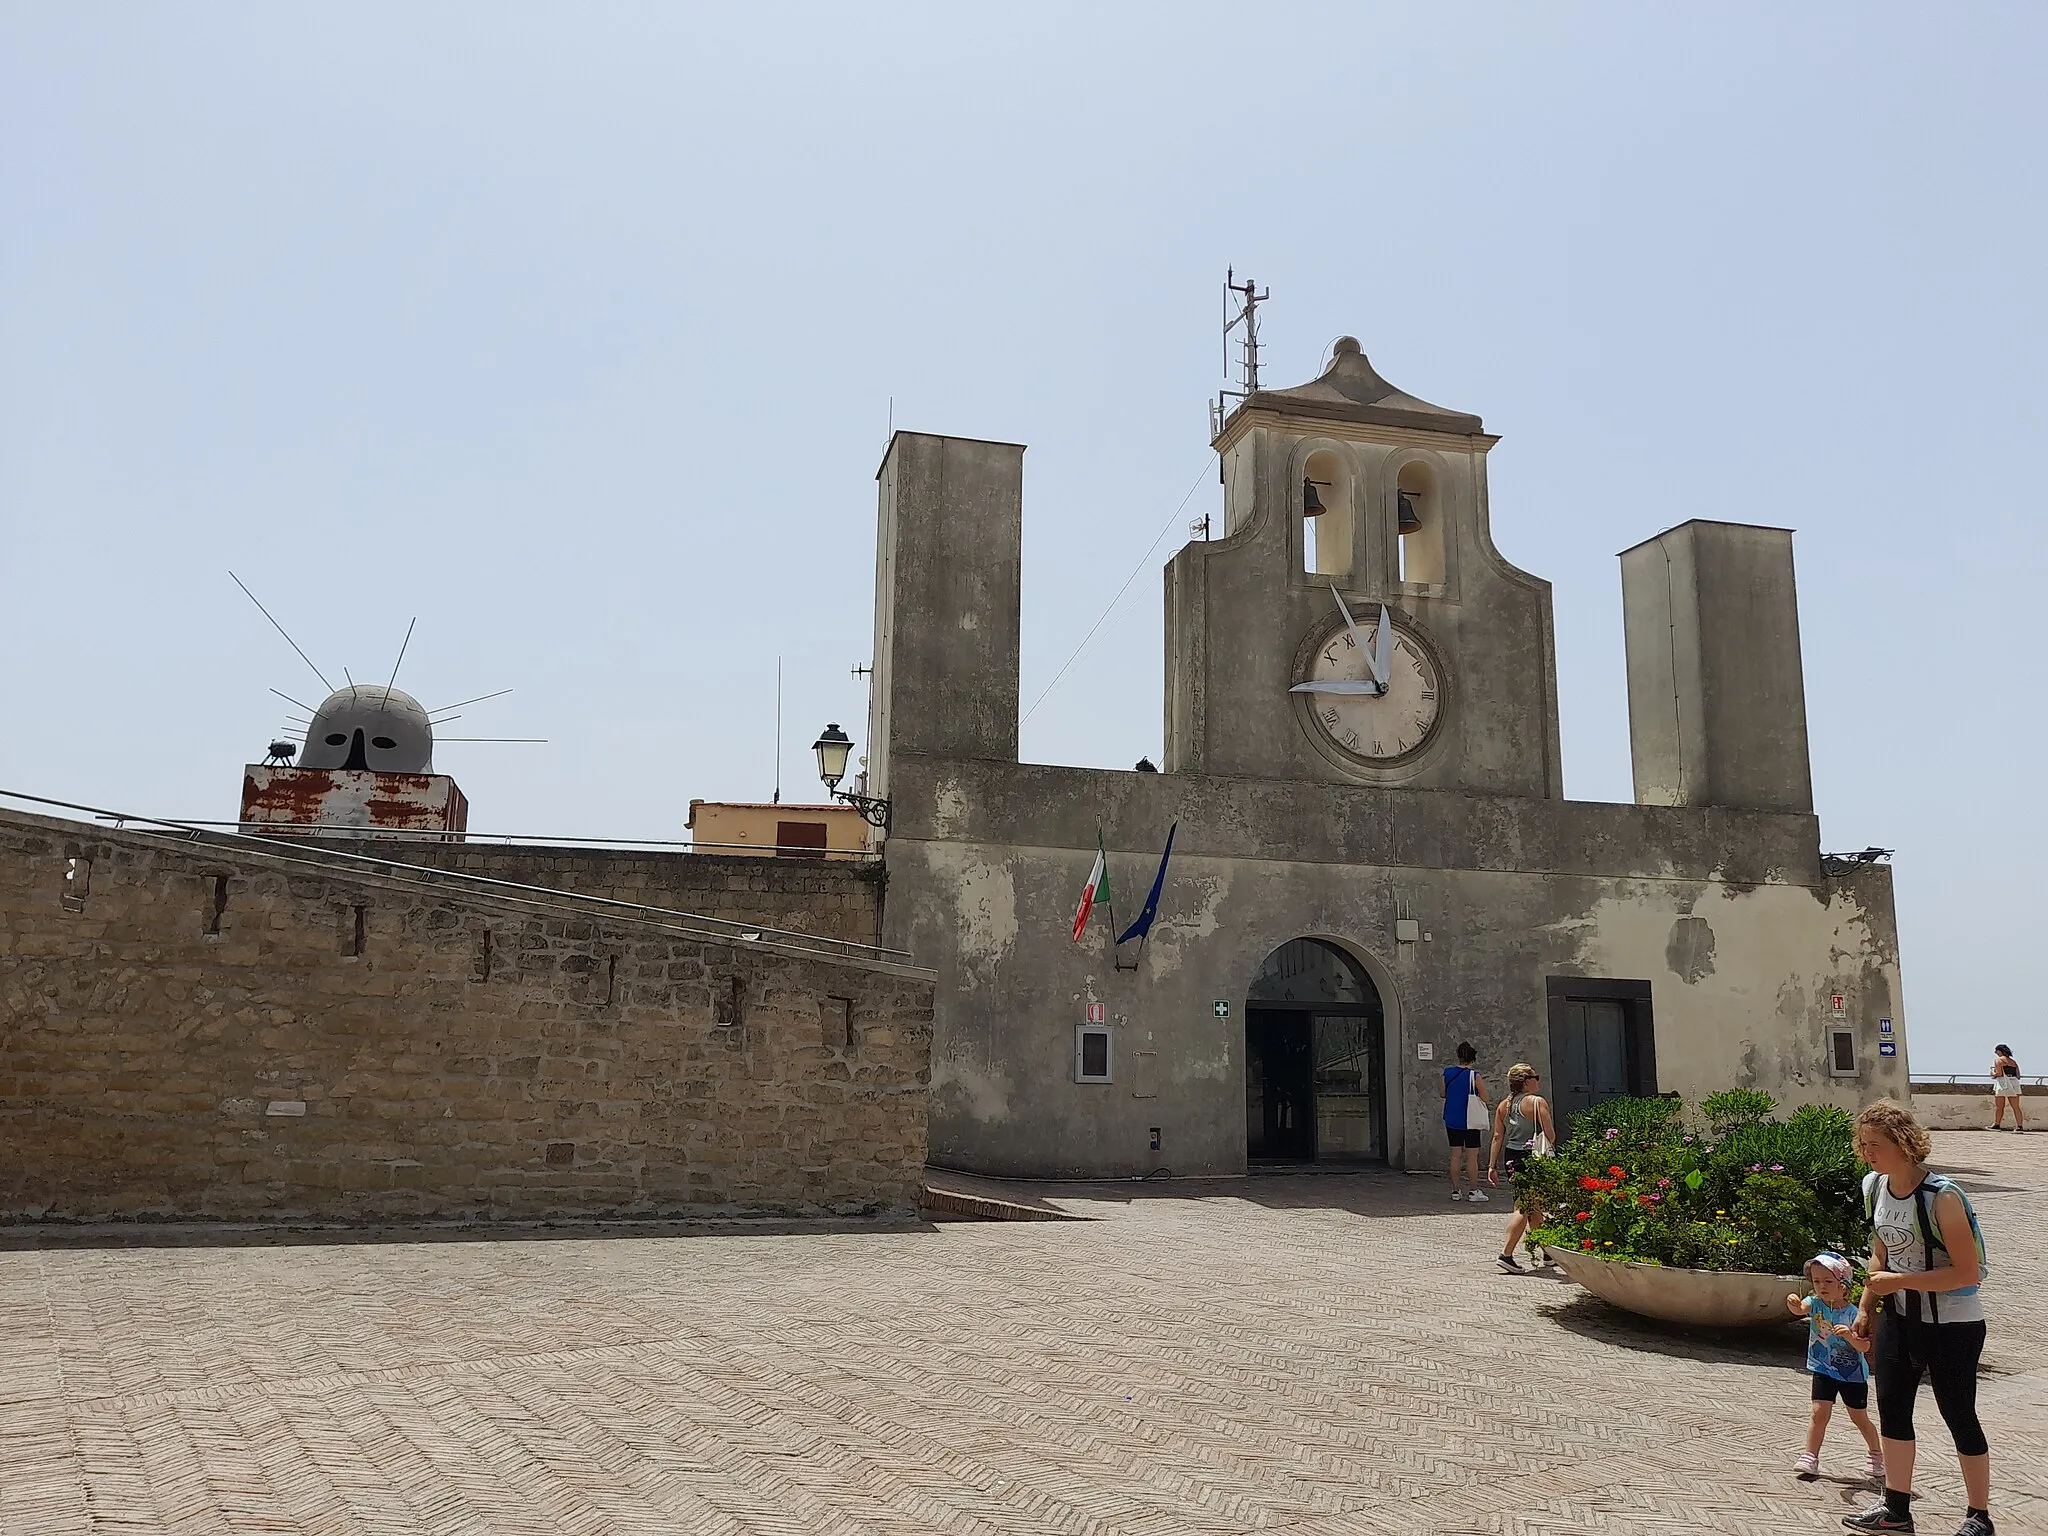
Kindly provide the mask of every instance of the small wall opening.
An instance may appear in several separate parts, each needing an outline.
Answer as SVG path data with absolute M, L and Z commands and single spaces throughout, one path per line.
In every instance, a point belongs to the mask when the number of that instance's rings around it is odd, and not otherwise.
M 366 951 L 366 906 L 354 905 L 344 910 L 342 917 L 342 951 L 345 957 L 360 958 Z
M 60 903 L 66 911 L 82 912 L 89 894 L 92 862 L 89 858 L 72 856 L 67 858 Z
M 1296 489 L 1296 504 L 1303 530 L 1303 568 L 1306 574 L 1342 577 L 1351 574 L 1355 520 L 1352 486 L 1341 457 L 1327 449 L 1309 455 L 1303 483 Z
M 1412 461 L 1402 466 L 1398 476 L 1396 498 L 1398 579 L 1406 583 L 1437 584 L 1444 580 L 1444 525 L 1440 494 L 1434 474 L 1426 463 Z
M 471 977 L 473 983 L 485 983 L 490 980 L 493 958 L 493 940 L 491 931 L 485 927 L 479 934 Z
M 717 995 L 714 1008 L 714 1023 L 719 1026 L 737 1027 L 743 1024 L 746 983 L 744 977 L 736 973 L 729 976 L 726 985 Z
M 228 902 L 229 876 L 215 876 L 211 909 L 204 936 L 217 939 L 221 933 L 222 920 Z
M 1847 1077 L 1859 1075 L 1856 1033 L 1853 1029 L 1837 1028 L 1829 1031 L 1829 1072 L 1831 1076 Z
M 828 1043 L 838 1045 L 841 1049 L 852 1051 L 858 1047 L 859 1036 L 854 1017 L 854 998 L 829 995 L 825 1000 L 823 1010 L 825 1027 L 824 1032 Z

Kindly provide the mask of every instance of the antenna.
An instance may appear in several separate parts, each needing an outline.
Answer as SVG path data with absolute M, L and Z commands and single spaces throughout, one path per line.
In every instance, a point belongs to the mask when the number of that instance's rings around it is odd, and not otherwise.
M 775 762 L 773 804 L 780 805 L 782 753 L 782 658 L 778 656 L 776 666 L 776 713 L 775 736 Z
M 1250 278 L 1243 284 L 1235 283 L 1234 268 L 1227 268 L 1225 290 L 1226 323 L 1223 328 L 1224 372 L 1228 380 L 1231 363 L 1231 333 L 1242 327 L 1244 332 L 1239 339 L 1239 387 L 1222 389 L 1211 409 L 1212 437 L 1219 433 L 1230 408 L 1225 402 L 1235 399 L 1241 403 L 1259 390 L 1260 346 L 1258 331 L 1258 306 L 1270 298 L 1270 289 L 1262 292 Z M 1234 317 L 1229 313 L 1233 302 L 1238 307 Z
M 410 637 L 417 622 L 416 615 L 409 624 L 390 678 L 387 684 L 387 695 L 395 683 L 395 679 L 409 644 Z
M 439 707 L 428 712 L 432 715 L 443 715 L 449 711 L 509 694 L 513 689 L 509 688 L 489 694 Z
M 253 592 L 230 570 L 229 575 L 259 610 L 322 682 L 330 694 L 334 691 L 332 686 L 311 660 L 255 596 Z

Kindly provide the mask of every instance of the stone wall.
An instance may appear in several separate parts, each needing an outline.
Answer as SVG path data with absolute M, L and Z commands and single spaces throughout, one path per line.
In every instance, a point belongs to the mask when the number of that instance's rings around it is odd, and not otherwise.
M 1911 1086 L 1911 1106 L 1918 1122 L 1929 1129 L 1960 1130 L 1989 1129 L 1994 1111 L 1989 1081 L 1970 1082 L 1915 1081 Z M 2037 1082 L 2023 1085 L 2021 1106 L 2029 1121 L 2029 1129 L 2048 1129 L 2048 1085 Z M 2016 1123 L 2010 1109 L 2003 1118 L 2006 1125 Z
M 868 945 L 880 943 L 884 881 L 879 862 L 835 862 L 577 846 L 500 844 L 400 838 L 352 839 L 322 836 L 320 846 L 345 853 L 407 864 L 420 864 L 488 879 L 565 891 Z
M 144 1218 L 379 1220 L 907 1211 L 914 1208 L 925 1152 L 932 976 L 873 952 L 821 942 L 750 941 L 681 922 L 602 912 L 574 899 L 504 893 L 247 838 L 160 836 L 0 811 L 0 1221 Z M 803 915 L 790 884 L 739 887 L 728 907 L 773 902 L 785 917 Z M 570 851 L 520 852 L 527 876 L 563 868 Z M 845 898 L 844 872 L 811 865 L 800 878 Z

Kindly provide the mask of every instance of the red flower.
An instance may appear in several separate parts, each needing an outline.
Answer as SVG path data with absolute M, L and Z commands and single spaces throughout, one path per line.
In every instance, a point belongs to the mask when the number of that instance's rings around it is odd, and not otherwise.
M 1580 1241 L 1582 1249 L 1589 1250 L 1594 1246 L 1592 1240 L 1589 1239 Z
M 1619 1166 L 1609 1166 L 1608 1173 L 1618 1178 L 1625 1177 L 1625 1170 Z
M 1603 1186 L 1602 1181 L 1592 1176 L 1581 1176 L 1578 1182 L 1581 1187 L 1588 1190 L 1600 1190 Z
M 1582 1222 L 1590 1219 L 1590 1212 L 1582 1212 L 1576 1213 L 1575 1219 Z

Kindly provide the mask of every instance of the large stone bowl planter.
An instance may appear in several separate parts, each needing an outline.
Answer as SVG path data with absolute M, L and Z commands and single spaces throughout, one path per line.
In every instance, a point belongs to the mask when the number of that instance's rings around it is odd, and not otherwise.
M 1714 1327 L 1751 1327 L 1792 1321 L 1784 1298 L 1808 1289 L 1804 1278 L 1743 1271 L 1704 1271 L 1601 1259 L 1587 1252 L 1545 1246 L 1549 1257 L 1570 1279 L 1600 1298 L 1637 1314 L 1680 1324 Z

